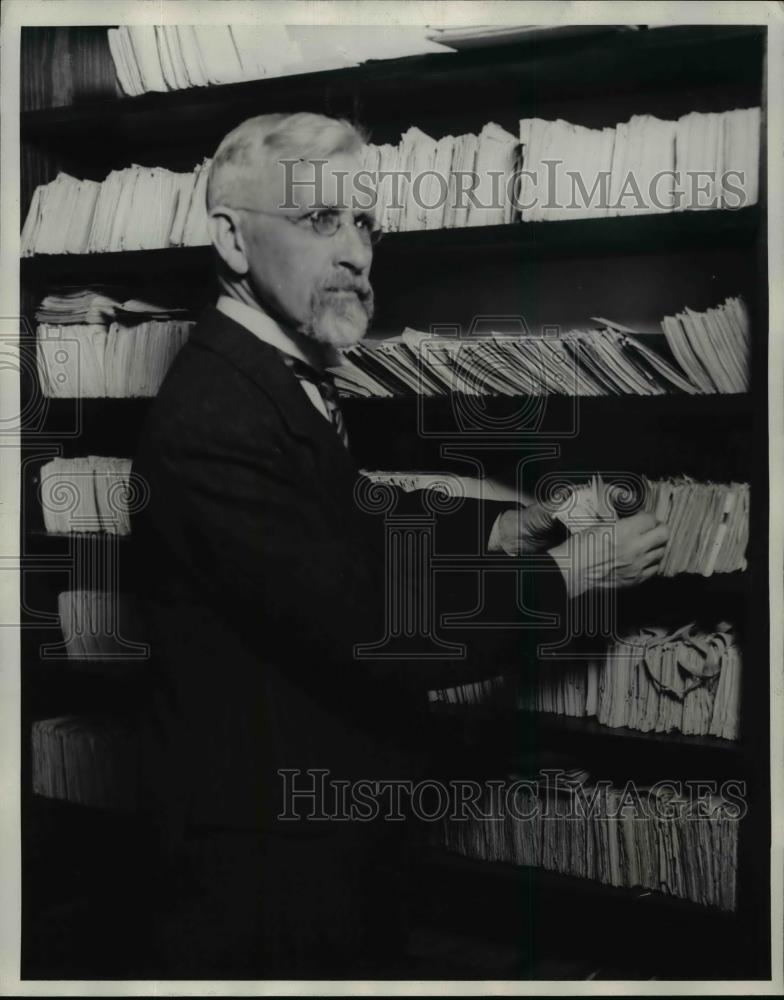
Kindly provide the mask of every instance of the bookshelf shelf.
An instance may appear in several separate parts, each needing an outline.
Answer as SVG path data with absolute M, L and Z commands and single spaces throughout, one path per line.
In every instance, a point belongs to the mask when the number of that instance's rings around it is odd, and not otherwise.
M 427 855 L 427 865 L 461 876 L 479 876 L 487 879 L 515 883 L 523 889 L 537 893 L 550 893 L 559 896 L 598 898 L 645 907 L 657 911 L 660 916 L 670 913 L 684 914 L 703 919 L 706 915 L 720 923 L 731 925 L 737 921 L 737 915 L 664 893 L 637 888 L 614 887 L 591 879 L 584 879 L 538 868 L 533 868 L 500 862 L 488 862 L 475 860 L 446 850 L 433 848 Z
M 617 91 L 621 80 L 626 90 L 656 89 L 672 91 L 726 85 L 755 87 L 758 83 L 755 66 L 761 55 L 765 31 L 758 27 L 678 27 L 597 33 L 592 37 L 548 42 L 541 38 L 531 42 L 374 62 L 355 67 L 218 86 L 83 103 L 24 112 L 21 117 L 21 139 L 49 146 L 74 144 L 80 135 L 101 136 L 103 146 L 172 145 L 199 139 L 217 140 L 235 123 L 253 114 L 280 110 L 281 105 L 336 114 L 352 113 L 374 123 L 399 121 L 400 109 L 413 99 L 421 112 L 441 115 L 456 105 L 464 109 L 516 106 L 523 117 L 539 95 L 586 97 Z
M 491 767 L 503 758 L 510 767 L 523 766 L 526 774 L 542 766 L 571 767 L 578 764 L 587 767 L 591 775 L 613 780 L 621 784 L 628 780 L 656 782 L 663 774 L 676 773 L 680 780 L 733 780 L 747 778 L 754 765 L 743 741 L 731 741 L 708 736 L 686 736 L 677 732 L 664 733 L 642 732 L 625 727 L 613 728 L 599 724 L 595 718 L 576 718 L 550 713 L 517 710 L 511 707 L 458 705 L 433 702 L 430 707 L 434 723 L 454 740 L 459 738 L 468 755 L 485 761 Z
M 375 253 L 374 269 L 381 272 L 387 265 L 421 267 L 420 255 L 441 254 L 518 253 L 529 261 L 575 254 L 578 250 L 581 256 L 605 256 L 622 252 L 640 255 L 730 245 L 751 245 L 756 235 L 760 215 L 756 205 L 736 210 L 713 210 L 665 213 L 632 217 L 615 217 L 394 233 L 385 235 Z M 85 283 L 138 278 L 159 283 L 190 278 L 195 282 L 212 278 L 212 248 L 200 246 L 88 254 L 37 255 L 20 260 L 24 279 L 51 286 L 81 281 Z
M 483 453 L 489 474 L 495 474 L 514 452 L 541 447 L 558 448 L 561 459 L 572 471 L 620 468 L 656 476 L 698 469 L 719 480 L 747 475 L 751 458 L 746 443 L 753 421 L 753 398 L 748 394 L 691 396 L 674 394 L 662 396 L 548 397 L 399 397 L 388 399 L 344 399 L 342 403 L 352 447 L 360 466 L 369 469 L 403 469 L 420 460 L 434 461 L 448 443 L 478 446 L 492 439 L 498 450 Z M 46 399 L 37 410 L 33 429 L 36 444 L 56 443 L 65 457 L 89 454 L 132 456 L 151 398 Z M 683 427 L 691 428 L 690 440 L 697 442 L 687 464 L 678 449 L 687 447 Z M 492 429 L 495 420 L 501 427 L 495 436 Z M 519 418 L 510 426 L 508 417 L 519 414 Z

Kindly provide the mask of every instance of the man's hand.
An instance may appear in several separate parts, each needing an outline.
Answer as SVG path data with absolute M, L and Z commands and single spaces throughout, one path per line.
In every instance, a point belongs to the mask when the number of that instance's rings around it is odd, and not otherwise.
M 625 588 L 637 585 L 657 573 L 669 535 L 667 527 L 657 522 L 653 515 L 643 512 L 614 522 L 593 527 L 574 534 L 565 542 L 550 551 L 550 555 L 555 559 L 565 578 L 568 596 L 573 599 L 589 589 Z
M 489 545 L 490 551 L 503 551 L 512 556 L 528 555 L 545 552 L 558 542 L 566 529 L 541 505 L 534 503 L 529 506 L 511 508 L 500 515 L 495 522 Z

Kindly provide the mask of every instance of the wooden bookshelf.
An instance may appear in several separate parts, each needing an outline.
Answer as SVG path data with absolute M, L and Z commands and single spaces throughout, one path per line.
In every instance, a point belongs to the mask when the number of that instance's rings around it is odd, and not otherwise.
M 667 733 L 643 732 L 626 727 L 613 728 L 601 724 L 594 718 L 570 717 L 553 713 L 533 712 L 498 706 L 459 705 L 437 702 L 430 705 L 433 721 L 444 739 L 458 742 L 477 770 L 486 773 L 504 759 L 510 769 L 521 769 L 522 774 L 532 773 L 539 766 L 587 767 L 590 774 L 624 785 L 626 781 L 654 783 L 663 774 L 676 773 L 681 780 L 747 780 L 753 776 L 754 761 L 742 739 L 734 741 L 708 736 L 688 736 L 675 731 Z M 554 751 L 557 758 L 549 759 Z
M 631 217 L 615 217 L 393 233 L 384 235 L 375 252 L 374 268 L 421 266 L 420 255 L 443 254 L 514 253 L 539 259 L 571 255 L 596 256 L 619 253 L 647 254 L 729 245 L 735 248 L 754 245 L 759 218 L 759 208 L 752 206 L 736 210 L 686 211 Z M 211 247 L 199 246 L 86 254 L 39 254 L 21 259 L 23 278 L 47 286 L 88 282 L 116 282 L 156 276 L 157 281 L 188 277 L 211 281 L 213 260 Z
M 21 138 L 47 145 L 77 142 L 79 136 L 101 134 L 108 146 L 117 141 L 145 145 L 182 142 L 195 132 L 218 140 L 235 123 L 251 115 L 280 110 L 281 105 L 338 114 L 349 112 L 373 123 L 374 132 L 399 115 L 409 100 L 415 98 L 418 108 L 447 116 L 454 106 L 486 109 L 513 101 L 523 118 L 542 96 L 579 96 L 583 101 L 617 93 L 620 80 L 630 91 L 682 92 L 724 86 L 759 88 L 757 66 L 763 51 L 765 30 L 757 26 L 732 27 L 680 26 L 653 30 L 625 31 L 599 30 L 592 39 L 532 40 L 528 43 L 372 62 L 356 67 L 225 85 L 110 99 L 108 85 L 98 101 L 75 94 L 70 105 L 26 111 L 21 118 Z
M 521 743 L 535 751 L 555 748 L 609 773 L 747 779 L 751 812 L 741 827 L 737 913 L 727 914 L 671 897 L 432 852 L 422 861 L 420 906 L 446 922 L 468 919 L 467 909 L 479 910 L 488 935 L 527 933 L 537 946 L 628 954 L 634 973 L 644 968 L 660 978 L 766 977 L 770 936 L 766 904 L 769 882 L 767 564 L 767 302 L 765 194 L 759 205 L 737 211 L 710 211 L 391 234 L 380 242 L 373 267 L 374 284 L 400 306 L 382 313 L 382 333 L 445 319 L 464 326 L 498 300 L 503 314 L 535 309 L 538 290 L 546 302 L 531 324 L 549 319 L 552 303 L 571 298 L 583 315 L 617 317 L 612 299 L 597 314 L 595 300 L 613 280 L 628 312 L 637 297 L 661 304 L 659 318 L 673 308 L 700 308 L 741 292 L 751 303 L 754 332 L 751 393 L 744 395 L 579 398 L 547 397 L 539 421 L 516 427 L 481 457 L 489 474 L 501 474 L 525 448 L 550 439 L 559 449 L 540 469 L 617 470 L 752 482 L 750 572 L 656 581 L 622 597 L 631 619 L 652 604 L 666 617 L 731 615 L 741 623 L 745 662 L 741 742 L 607 728 L 592 720 L 509 712 L 492 716 L 439 709 L 439 724 L 460 732 L 464 747 L 485 746 L 484 762 L 501 770 Z M 23 145 L 23 211 L 34 185 L 51 180 L 59 169 L 95 178 L 133 162 L 189 171 L 234 124 L 252 115 L 290 107 L 358 118 L 371 128 L 372 142 L 394 141 L 412 123 L 436 136 L 478 130 L 491 119 L 515 131 L 517 119 L 533 114 L 600 128 L 642 112 L 664 117 L 762 104 L 761 85 L 766 30 L 758 26 L 690 26 L 622 32 L 606 28 L 587 38 L 541 40 L 440 55 L 420 56 L 346 69 L 130 98 L 119 96 L 105 57 L 105 29 L 90 28 L 78 35 L 40 36 L 43 61 L 20 125 Z M 350 438 L 360 464 L 369 469 L 442 468 L 473 475 L 453 451 L 467 440 L 464 413 L 476 400 L 408 398 L 344 401 Z M 195 306 L 213 295 L 210 248 L 190 247 L 135 252 L 31 257 L 21 260 L 23 311 L 30 323 L 40 297 L 53 286 L 99 283 L 196 286 Z M 31 415 L 23 435 L 24 452 L 51 442 L 65 454 L 131 455 L 150 399 L 73 400 L 47 399 Z M 23 733 L 28 733 L 34 707 L 94 704 L 89 685 L 124 686 L 121 663 L 41 663 L 30 640 L 23 671 Z M 22 814 L 33 829 L 24 849 L 25 877 L 37 904 L 47 891 L 31 868 L 53 843 L 65 815 L 96 831 L 78 807 L 28 801 Z M 46 560 L 67 561 L 77 543 L 99 553 L 108 540 L 46 535 L 37 518 L 28 518 L 23 543 L 29 566 L 46 575 Z M 64 84 L 52 86 L 72 45 L 86 46 L 100 84 L 93 94 L 77 64 Z M 525 399 L 484 398 L 481 405 L 491 417 L 517 412 Z M 30 34 L 25 52 L 33 59 L 40 41 Z M 29 779 L 29 752 L 23 745 L 23 781 Z M 64 106 L 44 106 L 59 89 Z M 46 968 L 41 955 L 30 957 L 29 968 Z M 114 537 L 125 556 L 126 539 Z M 412 302 L 422 311 L 409 319 Z

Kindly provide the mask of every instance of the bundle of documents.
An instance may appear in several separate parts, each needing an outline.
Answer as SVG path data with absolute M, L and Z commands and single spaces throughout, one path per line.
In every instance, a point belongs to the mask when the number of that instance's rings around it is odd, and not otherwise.
M 53 181 L 36 187 L 21 234 L 21 254 L 27 256 L 35 253 L 54 254 L 85 251 L 88 243 L 97 202 L 102 191 L 102 183 L 90 180 L 79 180 L 61 171 Z
M 693 112 L 676 121 L 664 121 L 650 115 L 637 115 L 613 128 L 592 129 L 559 120 L 521 119 L 520 126 L 523 170 L 519 194 L 523 222 L 705 209 L 738 208 L 757 203 L 760 138 L 760 108 L 749 108 L 709 114 Z
M 729 801 L 713 794 L 699 801 L 653 789 L 641 789 L 642 809 L 625 797 L 625 791 L 579 780 L 570 789 L 565 781 L 545 791 L 534 782 L 519 782 L 499 796 L 497 789 L 487 790 L 475 809 L 457 817 L 444 819 L 436 835 L 441 846 L 471 858 L 545 869 L 618 887 L 649 889 L 732 912 L 736 906 L 736 872 L 739 824 Z
M 588 330 L 565 331 L 557 335 L 516 337 L 492 334 L 462 340 L 437 337 L 408 328 L 398 337 L 356 345 L 342 352 L 342 364 L 331 369 L 338 389 L 345 397 L 388 397 L 413 394 L 435 396 L 459 393 L 470 395 L 660 395 L 677 392 L 691 394 L 746 392 L 749 388 L 750 322 L 747 308 L 741 298 L 732 298 L 702 314 L 691 310 L 662 320 L 663 342 L 651 345 L 651 339 L 662 341 L 662 337 L 641 336 L 629 328 L 598 316 L 591 319 L 601 326 Z
M 49 184 L 37 186 L 21 234 L 22 255 L 102 252 L 153 249 L 184 245 L 205 245 L 209 243 L 206 209 L 206 187 L 210 161 L 206 160 L 189 173 L 176 173 L 160 167 L 144 167 L 137 165 L 111 172 L 103 182 L 81 181 L 62 172 Z
M 704 576 L 745 570 L 747 565 L 745 555 L 749 534 L 749 485 L 745 483 L 728 483 L 696 482 L 687 476 L 655 481 L 641 476 L 634 488 L 639 495 L 632 498 L 634 508 L 652 513 L 658 522 L 667 526 L 669 535 L 659 569 L 659 574 L 670 577 L 680 573 L 696 573 Z M 613 524 L 619 519 L 612 497 L 617 487 L 594 475 L 591 482 L 575 487 L 564 496 L 561 510 L 553 509 L 553 514 L 573 533 L 606 523 Z
M 123 299 L 112 294 L 113 288 L 91 287 L 57 291 L 47 294 L 36 310 L 35 317 L 38 323 L 59 325 L 70 324 L 93 325 L 107 325 L 116 319 L 129 323 L 145 320 L 163 320 L 188 315 L 188 310 L 180 306 L 167 305 L 135 299 Z
M 603 656 L 594 659 L 540 667 L 534 685 L 520 684 L 512 676 L 502 676 L 429 692 L 430 702 L 466 705 L 497 705 L 573 717 L 590 717 L 611 728 L 626 727 L 644 732 L 679 732 L 685 735 L 709 735 L 731 740 L 738 740 L 741 690 L 741 652 L 733 631 L 724 623 L 708 633 L 691 624 L 671 632 L 661 627 L 645 627 L 608 646 Z
M 748 392 L 750 387 L 749 365 L 750 355 L 750 320 L 746 305 L 741 298 L 729 298 L 722 305 L 702 313 L 687 309 L 673 317 L 664 317 L 661 326 L 672 354 L 692 384 L 704 393 L 733 393 Z
M 144 633 L 136 602 L 132 596 L 111 591 L 75 590 L 61 592 L 58 596 L 58 612 L 67 655 L 71 659 L 114 659 L 128 656 L 131 643 L 138 643 Z
M 45 396 L 75 398 L 118 397 L 150 397 L 156 394 L 174 358 L 188 338 L 194 323 L 180 320 L 151 320 L 130 326 L 114 322 L 108 327 L 99 324 L 83 325 L 58 325 L 42 324 L 37 327 L 36 354 L 39 383 Z
M 121 88 L 126 95 L 135 96 L 151 91 L 162 92 L 199 86 L 215 85 L 354 65 L 369 59 L 387 59 L 416 54 L 452 51 L 445 46 L 429 40 L 424 27 L 387 25 L 381 27 L 324 25 L 316 28 L 276 25 L 193 25 L 153 26 L 139 25 L 108 29 L 108 40 Z
M 52 533 L 104 532 L 121 535 L 130 534 L 129 506 L 138 491 L 131 478 L 131 459 L 100 456 L 69 458 L 55 458 L 41 467 L 40 478 L 41 503 L 46 531 Z
M 705 576 L 744 570 L 748 567 L 745 555 L 748 543 L 750 494 L 749 485 L 745 483 L 697 483 L 687 477 L 647 482 L 644 509 L 653 514 L 659 522 L 667 525 L 670 533 L 659 570 L 660 575 L 669 577 L 681 573 L 696 573 Z
M 676 124 L 676 168 L 682 176 L 698 177 L 702 192 L 690 191 L 690 202 L 682 207 L 695 209 L 715 207 L 730 208 L 742 207 L 739 203 L 739 192 L 743 192 L 743 205 L 750 205 L 758 202 L 761 114 L 759 108 L 730 110 L 722 113 L 693 113 L 683 116 Z
M 466 477 L 451 473 L 424 473 L 413 471 L 394 472 L 377 470 L 361 470 L 361 474 L 374 483 L 385 483 L 405 492 L 413 492 L 426 489 L 436 491 L 446 496 L 461 497 L 512 503 L 521 502 L 531 502 L 531 498 L 522 498 L 516 490 L 499 481 L 489 478 Z
M 33 793 L 46 797 L 97 808 L 134 811 L 138 802 L 138 738 L 127 726 L 118 721 L 72 716 L 62 716 L 57 718 L 35 721 L 32 727 L 32 755 Z
M 448 135 L 437 141 L 414 126 L 403 134 L 398 145 L 365 145 L 362 167 L 379 181 L 373 188 L 377 199 L 375 216 L 383 231 L 390 232 L 504 224 L 515 221 L 516 215 L 512 196 L 516 182 L 515 174 L 519 166 L 519 144 L 517 138 L 497 124 L 490 122 L 484 126 L 480 134 Z
M 407 328 L 400 337 L 349 348 L 342 353 L 342 364 L 332 369 L 338 389 L 346 396 L 379 397 L 414 394 L 441 396 L 453 394 L 509 396 L 558 394 L 567 396 L 636 395 L 661 395 L 674 392 L 694 394 L 700 392 L 663 354 L 616 325 L 602 319 L 603 328 L 566 331 L 557 336 L 534 337 L 485 336 L 467 340 L 439 338 Z

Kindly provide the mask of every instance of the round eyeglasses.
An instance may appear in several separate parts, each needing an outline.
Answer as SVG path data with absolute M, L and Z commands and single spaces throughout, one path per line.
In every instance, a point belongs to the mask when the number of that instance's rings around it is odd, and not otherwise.
M 340 210 L 331 208 L 314 210 L 299 216 L 288 215 L 272 211 L 244 206 L 231 206 L 236 209 L 280 218 L 300 228 L 308 229 L 319 237 L 330 238 L 335 236 L 342 227 L 351 224 L 357 232 L 364 243 L 374 246 L 378 244 L 383 234 L 374 217 L 368 213 L 359 213 L 352 215 Z

